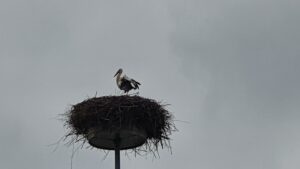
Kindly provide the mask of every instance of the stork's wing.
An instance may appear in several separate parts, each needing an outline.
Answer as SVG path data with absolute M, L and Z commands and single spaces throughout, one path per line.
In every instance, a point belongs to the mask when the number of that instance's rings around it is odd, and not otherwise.
M 140 83 L 133 79 L 131 79 L 132 82 L 137 84 L 138 85 L 142 85 Z
M 140 84 L 140 83 L 136 81 L 133 79 L 131 79 L 131 84 L 133 85 L 134 89 L 138 89 Z
M 140 83 L 133 79 L 125 75 L 124 75 L 123 79 L 124 77 L 124 79 L 129 81 L 131 85 L 134 89 L 138 89 L 140 87 L 137 85 L 142 85 Z

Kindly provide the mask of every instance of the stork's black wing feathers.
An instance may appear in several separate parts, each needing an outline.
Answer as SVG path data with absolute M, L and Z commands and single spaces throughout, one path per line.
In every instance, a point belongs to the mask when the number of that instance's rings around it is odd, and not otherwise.
M 134 89 L 139 89 L 139 85 L 141 85 L 141 84 L 133 79 L 130 78 L 125 75 L 121 80 L 120 89 L 125 91 L 125 93 L 126 93 L 131 90 Z
M 127 92 L 132 89 L 133 89 L 133 85 L 132 87 L 131 82 L 125 79 L 122 79 L 121 86 L 120 84 L 120 89 L 125 91 L 126 92 Z
M 132 81 L 134 81 L 136 84 L 141 85 L 137 80 L 136 82 L 133 78 Z
M 131 79 L 131 83 L 133 84 L 134 88 L 135 89 L 139 89 L 139 85 L 141 84 L 133 79 Z

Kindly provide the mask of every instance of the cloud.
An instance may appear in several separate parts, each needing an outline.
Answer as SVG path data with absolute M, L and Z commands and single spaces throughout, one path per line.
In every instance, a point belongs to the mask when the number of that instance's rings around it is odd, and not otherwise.
M 300 99 L 299 87 L 300 81 L 297 77 L 300 70 L 297 66 L 300 60 L 298 56 L 299 50 L 296 46 L 300 39 L 296 29 L 300 26 L 296 20 L 297 10 L 292 6 L 298 3 L 293 1 L 286 2 L 248 1 L 238 2 L 234 1 L 224 2 L 217 1 L 209 2 L 188 1 L 175 3 L 173 10 L 174 31 L 170 39 L 174 54 L 182 59 L 182 70 L 189 79 L 195 84 L 194 88 L 203 90 L 195 90 L 195 94 L 203 94 L 203 102 L 199 101 L 202 107 L 197 110 L 195 105 L 194 110 L 199 114 L 199 119 L 203 124 L 199 124 L 199 131 L 197 139 L 205 140 L 198 147 L 199 155 L 203 162 L 202 167 L 217 168 L 282 168 L 281 160 L 291 156 L 287 153 L 283 155 L 282 151 L 289 148 L 287 143 L 291 141 L 290 137 L 296 134 L 293 128 L 300 128 L 295 119 L 299 119 L 298 109 L 295 103 Z M 284 167 L 292 167 L 285 163 Z M 291 161 L 296 167 L 295 161 Z
M 98 92 L 98 95 L 117 94 L 118 90 L 112 75 L 121 66 L 127 74 L 141 82 L 141 95 L 170 103 L 169 109 L 175 114 L 177 120 L 188 121 L 188 123 L 176 121 L 179 132 L 172 135 L 173 154 L 163 150 L 160 159 L 153 160 L 149 157 L 128 159 L 122 154 L 122 165 L 126 168 L 202 168 L 262 168 L 266 169 L 287 168 L 299 168 L 299 139 L 298 135 L 299 123 L 298 103 L 300 98 L 299 61 L 299 6 L 298 1 L 246 1 L 212 1 L 116 1 L 23 1 L 0 1 L 0 75 L 1 81 L 0 96 L 0 132 L 4 138 L 0 140 L 0 168 L 63 168 L 70 167 L 70 157 L 72 149 L 61 145 L 55 153 L 47 145 L 57 141 L 64 133 L 63 123 L 55 118 L 67 109 L 68 105 L 76 103 Z M 107 160 L 100 161 L 104 154 L 95 150 L 81 150 L 74 158 L 73 168 L 95 168 L 99 167 L 113 168 L 113 155 L 109 155 Z

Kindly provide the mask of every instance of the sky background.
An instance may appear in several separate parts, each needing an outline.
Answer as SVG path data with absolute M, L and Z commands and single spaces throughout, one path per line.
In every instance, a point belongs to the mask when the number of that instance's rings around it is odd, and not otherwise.
M 172 155 L 167 149 L 160 150 L 160 159 L 155 159 L 150 155 L 146 157 L 137 157 L 121 155 L 121 167 L 125 169 L 154 168 L 190 169 L 194 168 L 211 169 L 300 169 L 300 56 L 300 0 L 160 0 L 112 0 L 108 1 L 98 0 L 0 0 L 0 158 L 0 168 L 7 169 L 54 169 L 66 169 L 71 168 L 72 147 L 68 147 L 61 143 L 56 150 L 48 144 L 56 143 L 66 132 L 62 121 L 58 121 L 59 114 L 64 113 L 70 106 L 98 93 L 98 96 L 120 94 L 113 77 L 118 68 L 123 68 L 126 74 L 141 82 L 140 95 L 169 103 L 168 109 L 173 112 L 177 120 L 187 121 L 187 123 L 177 121 L 176 126 L 180 130 L 171 136 L 173 151 Z M 75 155 L 73 161 L 73 169 L 81 169 L 114 168 L 114 154 L 110 153 L 104 161 L 104 153 L 95 149 L 91 150 L 81 149 Z

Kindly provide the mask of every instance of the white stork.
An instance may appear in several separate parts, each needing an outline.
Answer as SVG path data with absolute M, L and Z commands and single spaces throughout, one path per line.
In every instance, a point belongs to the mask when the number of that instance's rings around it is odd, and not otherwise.
M 139 87 L 140 83 L 131 78 L 130 78 L 124 74 L 122 74 L 123 72 L 124 71 L 120 68 L 116 73 L 114 76 L 114 77 L 117 76 L 116 79 L 117 86 L 122 90 L 124 90 L 125 93 L 128 93 L 130 90 L 135 89 L 133 90 L 139 89 Z

